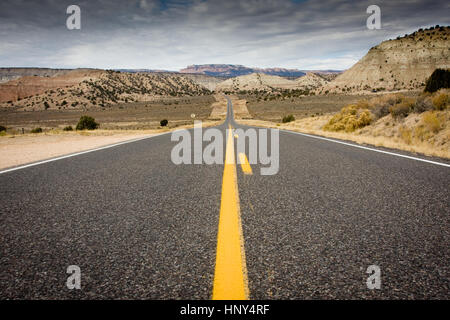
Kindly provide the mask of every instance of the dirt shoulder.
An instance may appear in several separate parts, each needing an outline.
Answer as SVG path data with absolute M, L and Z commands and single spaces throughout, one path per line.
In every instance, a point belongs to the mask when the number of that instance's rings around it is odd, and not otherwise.
M 69 154 L 93 149 L 113 144 L 140 138 L 153 136 L 160 133 L 169 132 L 181 129 L 192 128 L 192 124 L 171 129 L 151 130 L 104 130 L 73 132 L 52 131 L 40 134 L 8 135 L 0 136 L 0 169 L 4 169 L 48 159 Z M 218 125 L 220 122 L 205 121 L 202 126 L 206 127 Z

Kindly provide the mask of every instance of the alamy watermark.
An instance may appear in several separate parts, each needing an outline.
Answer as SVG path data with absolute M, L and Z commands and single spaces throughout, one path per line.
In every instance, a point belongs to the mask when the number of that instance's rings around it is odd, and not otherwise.
M 66 272 L 71 275 L 67 278 L 66 285 L 69 290 L 77 289 L 81 289 L 81 270 L 79 266 L 75 265 L 69 265 Z
M 375 5 L 371 5 L 367 8 L 366 12 L 367 14 L 371 14 L 367 19 L 366 24 L 368 29 L 371 30 L 377 29 L 377 30 L 381 29 L 381 10 L 379 6 Z
M 371 265 L 367 268 L 366 273 L 371 275 L 366 279 L 366 282 L 367 288 L 371 290 L 377 289 L 381 289 L 381 269 L 379 266 L 375 265 Z
M 67 8 L 66 13 L 71 16 L 69 16 L 66 21 L 66 23 L 67 29 L 72 30 L 80 30 L 81 28 L 81 10 L 79 6 L 77 5 L 71 5 Z
M 216 128 L 208 128 L 203 130 L 201 121 L 194 121 L 193 137 L 187 129 L 174 131 L 171 136 L 171 141 L 178 142 L 173 148 L 171 154 L 171 159 L 173 163 L 177 165 L 184 164 L 224 164 L 225 145 L 226 137 L 230 136 L 236 139 L 237 147 L 237 154 L 245 153 L 248 146 L 248 160 L 250 164 L 258 164 L 262 165 L 260 171 L 261 175 L 274 175 L 278 173 L 279 167 L 279 130 L 275 129 L 259 129 L 251 128 L 247 129 L 226 129 L 226 134 L 225 138 L 222 131 Z M 237 163 L 241 164 L 241 160 L 238 156 Z M 207 146 L 203 147 L 203 142 L 207 142 Z M 269 130 L 270 132 L 270 148 L 269 145 Z M 232 130 L 231 135 L 228 134 Z

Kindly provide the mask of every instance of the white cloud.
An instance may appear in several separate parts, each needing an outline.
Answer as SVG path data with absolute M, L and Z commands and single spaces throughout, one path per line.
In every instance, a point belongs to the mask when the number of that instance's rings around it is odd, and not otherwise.
M 412 31 L 425 25 L 450 24 L 450 19 L 446 13 L 449 6 L 446 1 L 378 1 L 382 11 L 383 29 L 378 31 L 366 30 L 366 2 L 326 0 L 295 3 L 290 0 L 249 0 L 245 1 L 197 0 L 190 2 L 170 1 L 164 6 L 157 0 L 104 1 L 79 0 L 82 11 L 82 29 L 79 33 L 65 30 L 64 1 L 42 0 L 40 6 L 33 2 L 18 2 L 3 0 L 0 4 L 0 65 L 9 66 L 88 67 L 111 68 L 148 68 L 177 70 L 189 64 L 216 63 L 242 64 L 254 67 L 281 67 L 305 69 L 341 69 L 349 67 L 360 58 L 373 46 L 385 39 Z

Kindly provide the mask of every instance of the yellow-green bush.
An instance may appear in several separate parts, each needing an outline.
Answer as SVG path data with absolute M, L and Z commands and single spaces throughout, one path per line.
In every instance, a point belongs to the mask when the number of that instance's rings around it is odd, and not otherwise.
M 427 128 L 434 133 L 438 133 L 440 130 L 442 125 L 442 121 L 440 120 L 435 112 L 425 112 L 423 116 L 423 121 Z
M 403 126 L 399 128 L 399 130 L 400 136 L 405 143 L 409 145 L 410 144 L 412 143 L 412 133 L 411 129 L 407 128 Z
M 432 98 L 432 102 L 435 109 L 438 110 L 445 110 L 448 105 L 450 101 L 449 99 L 449 95 L 447 93 L 443 92 L 440 93 L 439 93 L 434 97 Z
M 323 128 L 324 130 L 331 131 L 339 131 L 352 132 L 358 129 L 370 124 L 372 120 L 371 114 L 369 110 L 359 108 L 358 105 L 350 105 L 345 107 L 338 113 L 332 117 L 329 121 Z

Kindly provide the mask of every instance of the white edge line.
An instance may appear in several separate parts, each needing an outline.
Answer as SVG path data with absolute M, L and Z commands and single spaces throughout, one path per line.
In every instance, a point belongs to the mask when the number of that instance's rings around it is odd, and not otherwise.
M 439 162 L 424 159 L 400 154 L 386 151 L 368 147 L 363 146 L 354 144 L 323 137 L 308 134 L 297 132 L 286 130 L 280 130 L 279 128 L 280 131 L 288 133 L 296 134 L 308 137 L 327 141 L 345 145 L 353 147 L 371 151 L 382 153 L 409 159 L 428 163 L 442 166 L 446 167 L 450 167 L 450 164 L 447 164 Z
M 160 136 L 174 132 L 179 130 L 174 130 L 176 131 L 172 131 L 158 134 L 139 138 L 129 140 L 109 145 L 88 150 L 70 154 L 49 159 L 36 162 L 7 169 L 0 171 L 0 175 L 6 173 L 23 169 L 55 161 L 64 159 L 81 155 L 110 148 L 116 147 L 117 146 L 135 142 L 156 137 Z

